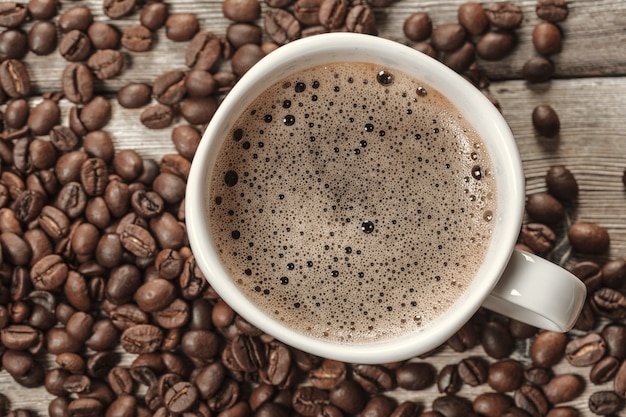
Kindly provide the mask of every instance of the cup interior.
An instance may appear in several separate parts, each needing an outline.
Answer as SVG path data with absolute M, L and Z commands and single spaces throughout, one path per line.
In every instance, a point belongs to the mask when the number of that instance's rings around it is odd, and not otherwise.
M 186 191 L 186 222 L 191 247 L 198 265 L 216 292 L 244 318 L 265 332 L 293 347 L 324 357 L 355 363 L 382 363 L 405 359 L 431 350 L 442 344 L 472 316 L 497 282 L 511 255 L 522 222 L 524 197 L 524 182 L 520 157 L 512 133 L 500 113 L 482 93 L 460 76 L 436 60 L 397 42 L 366 35 L 345 33 L 319 35 L 292 42 L 271 53 L 259 62 L 242 77 L 223 101 L 206 130 L 194 157 Z M 269 317 L 247 299 L 229 278 L 214 248 L 207 221 L 207 184 L 218 152 L 238 116 L 248 107 L 257 95 L 286 76 L 305 68 L 332 62 L 367 62 L 398 70 L 422 80 L 448 97 L 474 128 L 488 149 L 497 183 L 497 209 L 492 238 L 483 263 L 469 287 L 450 309 L 418 332 L 392 340 L 363 344 L 345 344 L 329 342 L 300 334 Z

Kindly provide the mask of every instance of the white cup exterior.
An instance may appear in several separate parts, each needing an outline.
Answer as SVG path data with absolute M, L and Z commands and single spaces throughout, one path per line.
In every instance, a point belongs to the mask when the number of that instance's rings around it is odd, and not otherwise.
M 411 48 L 396 42 L 372 36 L 348 33 L 335 33 L 309 37 L 285 45 L 266 56 L 243 76 L 224 99 L 205 131 L 194 158 L 188 180 L 185 203 L 187 231 L 196 262 L 217 293 L 245 319 L 262 330 L 288 345 L 319 356 L 354 363 L 383 363 L 406 359 L 430 351 L 443 343 L 469 320 L 495 287 L 509 261 L 522 223 L 524 202 L 524 179 L 521 160 L 512 134 L 502 115 L 483 94 L 463 78 L 439 62 Z M 367 62 L 377 64 L 387 69 L 396 69 L 420 79 L 449 98 L 482 139 L 490 156 L 497 185 L 497 205 L 492 238 L 483 263 L 469 287 L 450 309 L 417 332 L 390 340 L 361 344 L 334 343 L 298 333 L 270 317 L 251 302 L 230 279 L 215 250 L 208 223 L 207 185 L 217 154 L 238 116 L 251 104 L 252 100 L 268 87 L 288 75 L 306 68 L 332 62 Z

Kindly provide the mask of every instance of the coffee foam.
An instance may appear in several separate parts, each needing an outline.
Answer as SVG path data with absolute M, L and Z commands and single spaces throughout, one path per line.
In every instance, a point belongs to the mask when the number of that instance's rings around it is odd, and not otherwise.
M 225 268 L 242 291 L 267 314 L 302 333 L 338 342 L 369 343 L 400 336 L 420 329 L 449 308 L 459 298 L 475 276 L 489 244 L 495 208 L 495 180 L 490 174 L 490 161 L 478 137 L 449 101 L 425 84 L 394 70 L 389 71 L 369 64 L 352 63 L 321 66 L 291 76 L 266 90 L 243 112 L 220 151 L 208 191 L 209 221 L 212 235 Z

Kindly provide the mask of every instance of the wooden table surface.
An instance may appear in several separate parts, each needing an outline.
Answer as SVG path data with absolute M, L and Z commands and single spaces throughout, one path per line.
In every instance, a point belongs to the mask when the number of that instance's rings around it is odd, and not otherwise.
M 606 256 L 592 258 L 568 251 L 560 252 L 557 261 L 566 266 L 579 259 L 594 259 L 601 262 L 607 259 L 626 257 L 626 194 L 622 179 L 626 163 L 626 31 L 626 3 L 622 0 L 591 0 L 569 1 L 570 15 L 561 25 L 564 36 L 563 51 L 552 58 L 556 67 L 556 76 L 549 82 L 529 85 L 521 78 L 521 69 L 525 61 L 536 54 L 531 43 L 531 32 L 538 19 L 535 13 L 535 0 L 513 1 L 523 9 L 525 21 L 518 31 L 519 43 L 513 53 L 501 61 L 478 63 L 492 81 L 488 92 L 500 102 L 502 112 L 514 132 L 523 160 L 529 193 L 545 190 L 544 176 L 549 166 L 562 164 L 568 167 L 579 181 L 580 195 L 576 206 L 568 208 L 568 221 L 585 221 L 596 222 L 607 228 L 611 237 L 610 253 Z M 161 28 L 156 35 L 157 40 L 150 52 L 126 56 L 125 69 L 120 77 L 96 84 L 99 91 L 107 93 L 113 108 L 113 117 L 105 129 L 113 136 L 117 149 L 133 148 L 146 157 L 157 158 L 174 150 L 170 137 L 171 129 L 148 130 L 139 123 L 139 111 L 120 108 L 111 93 L 131 81 L 151 84 L 156 76 L 169 69 L 184 68 L 184 47 L 168 40 Z M 409 14 L 419 11 L 428 11 L 435 25 L 456 20 L 457 7 L 464 0 L 448 1 L 399 0 L 389 8 L 375 10 L 380 34 L 407 43 L 402 33 L 402 24 Z M 37 93 L 60 91 L 60 74 L 67 63 L 56 52 L 43 58 L 28 54 L 25 60 Z M 221 14 L 221 2 L 209 0 L 170 0 L 170 13 L 191 12 L 198 14 L 202 28 L 223 36 L 229 23 Z M 27 390 L 16 384 L 5 371 L 0 371 L 0 391 L 10 399 L 12 408 L 26 408 L 47 416 L 47 406 L 52 397 L 43 388 Z M 558 112 L 561 122 L 560 136 L 555 139 L 545 139 L 535 134 L 531 122 L 531 112 L 538 103 L 549 103 Z M 446 348 L 429 359 L 439 369 L 449 363 L 457 363 L 465 357 L 484 354 L 481 347 L 460 354 Z M 410 399 L 428 405 L 439 395 L 435 386 L 427 390 L 415 392 L 397 390 L 391 394 L 399 399 Z M 588 396 L 593 392 L 611 388 L 610 382 L 599 387 L 587 382 L 584 394 L 569 404 L 585 415 L 591 415 L 587 407 Z M 90 7 L 96 20 L 109 20 L 103 15 L 101 1 L 61 1 L 61 11 L 75 5 L 83 4 Z M 573 368 L 563 361 L 555 367 L 555 373 L 573 372 L 588 380 L 589 368 Z M 458 395 L 472 399 L 479 393 L 489 390 L 487 384 L 473 388 L 464 386 Z M 528 364 L 528 343 L 518 344 L 514 357 Z M 138 23 L 138 12 L 112 23 L 120 28 Z M 67 124 L 67 110 L 71 104 L 62 99 L 63 123 Z M 132 357 L 126 353 L 122 363 L 130 363 Z M 32 103 L 39 101 L 41 97 L 33 96 Z M 172 126 L 185 123 L 181 118 Z

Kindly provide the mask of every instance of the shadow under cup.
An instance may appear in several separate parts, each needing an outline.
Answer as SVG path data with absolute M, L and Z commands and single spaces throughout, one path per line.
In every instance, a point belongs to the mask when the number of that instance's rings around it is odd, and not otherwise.
M 509 127 L 498 111 L 484 95 L 467 81 L 439 62 L 417 51 L 396 42 L 367 35 L 344 33 L 318 35 L 292 42 L 269 54 L 244 75 L 223 101 L 206 130 L 194 157 L 186 191 L 186 222 L 191 247 L 198 265 L 214 289 L 242 317 L 268 334 L 293 347 L 323 357 L 354 363 L 383 363 L 406 359 L 430 351 L 443 343 L 466 322 L 470 319 L 496 284 L 510 257 L 521 226 L 524 201 L 524 182 L 520 157 Z M 209 232 L 207 198 L 209 179 L 219 150 L 238 117 L 265 89 L 291 74 L 310 67 L 333 62 L 367 62 L 398 70 L 424 82 L 439 91 L 453 103 L 474 128 L 486 147 L 490 156 L 497 187 L 497 205 L 492 238 L 483 263 L 470 285 L 452 307 L 416 332 L 395 339 L 363 344 L 330 342 L 300 334 L 268 316 L 251 302 L 230 279 L 217 254 Z

